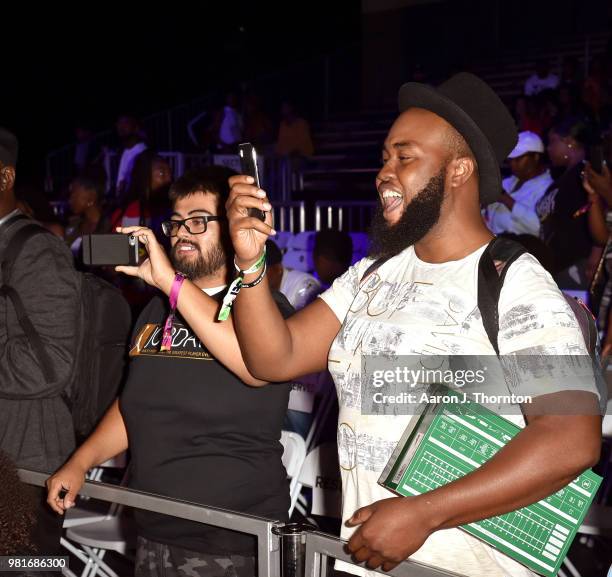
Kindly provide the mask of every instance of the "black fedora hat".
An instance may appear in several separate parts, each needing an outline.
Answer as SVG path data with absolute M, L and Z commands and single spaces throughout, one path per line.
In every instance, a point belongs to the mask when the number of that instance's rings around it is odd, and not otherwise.
M 437 88 L 424 84 L 412 82 L 406 83 L 400 88 L 398 96 L 400 113 L 411 107 L 426 109 L 443 118 L 463 136 L 478 162 L 480 199 L 482 204 L 487 205 L 497 200 L 501 192 L 500 164 L 515 147 L 517 140 L 517 130 L 514 121 L 507 108 L 489 85 L 475 75 L 468 73 L 458 73 L 441 84 Z

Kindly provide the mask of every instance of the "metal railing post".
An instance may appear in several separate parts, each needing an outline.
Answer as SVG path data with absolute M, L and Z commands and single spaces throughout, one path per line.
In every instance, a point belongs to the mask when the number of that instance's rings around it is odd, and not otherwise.
M 280 537 L 281 563 L 281 577 L 304 577 L 305 573 L 306 532 L 315 529 L 313 525 L 298 523 L 292 523 L 284 525 L 280 525 L 272 528 L 272 532 L 276 535 Z

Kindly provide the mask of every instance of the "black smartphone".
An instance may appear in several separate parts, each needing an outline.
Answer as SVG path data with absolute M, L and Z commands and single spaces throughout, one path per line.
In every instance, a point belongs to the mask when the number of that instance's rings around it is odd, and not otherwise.
M 604 157 L 603 146 L 599 145 L 594 145 L 590 147 L 589 161 L 593 170 L 599 174 L 603 174 L 603 165 Z
M 241 165 L 241 170 L 242 174 L 250 176 L 254 178 L 254 183 L 257 187 L 261 187 L 260 182 L 257 161 L 257 154 L 254 146 L 250 143 L 239 144 L 239 153 Z M 265 214 L 261 209 L 251 208 L 248 211 L 250 216 L 258 218 L 263 221 L 265 220 Z
M 129 265 L 133 266 L 138 265 L 139 245 L 139 240 L 132 235 L 118 234 L 94 234 L 83 236 L 82 246 L 83 252 L 83 260 L 84 264 L 92 266 L 113 265 Z

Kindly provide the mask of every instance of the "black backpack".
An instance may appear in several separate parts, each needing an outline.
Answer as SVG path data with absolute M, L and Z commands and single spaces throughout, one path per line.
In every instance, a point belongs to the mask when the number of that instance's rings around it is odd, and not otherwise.
M 498 339 L 499 325 L 498 305 L 501 291 L 509 266 L 524 253 L 528 252 L 521 244 L 510 239 L 496 237 L 489 244 L 480 258 L 478 273 L 478 307 L 480 311 L 484 327 L 490 341 L 497 355 L 499 355 Z M 591 357 L 599 363 L 598 351 L 599 341 L 596 320 L 586 305 L 581 301 L 569 295 L 562 293 L 573 313 L 581 330 L 586 347 Z
M 127 357 L 127 347 L 131 326 L 131 310 L 126 300 L 118 289 L 104 280 L 92 274 L 75 272 L 79 277 L 81 302 L 79 324 L 76 329 L 79 339 L 77 357 L 69 386 L 59 393 L 70 409 L 77 441 L 88 436 L 116 397 L 123 380 Z M 47 381 L 52 383 L 55 379 L 53 366 L 38 334 L 28 316 L 18 292 L 9 285 L 13 265 L 29 239 L 40 234 L 51 234 L 45 229 L 33 221 L 18 230 L 11 238 L 4 252 L 1 265 L 3 284 L 0 288 L 0 295 L 10 299 L 22 328 L 38 358 Z

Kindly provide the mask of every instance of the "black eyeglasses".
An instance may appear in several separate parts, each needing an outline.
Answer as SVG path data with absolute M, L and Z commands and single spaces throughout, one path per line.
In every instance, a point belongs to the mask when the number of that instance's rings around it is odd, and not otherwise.
M 221 220 L 221 217 L 204 215 L 205 216 L 196 216 L 181 220 L 171 220 L 162 222 L 162 230 L 165 235 L 169 237 L 173 237 L 177 235 L 180 228 L 182 225 L 191 234 L 196 235 L 205 233 L 207 230 L 207 226 L 208 222 Z

